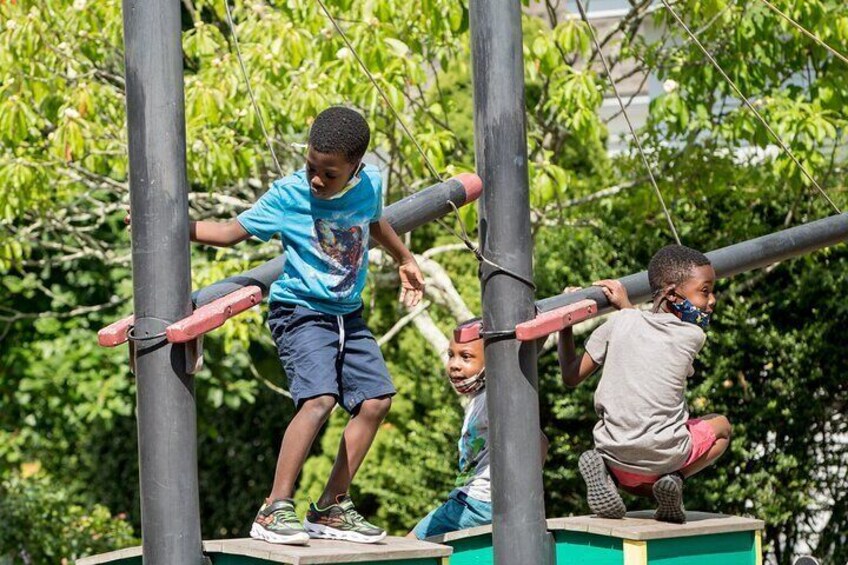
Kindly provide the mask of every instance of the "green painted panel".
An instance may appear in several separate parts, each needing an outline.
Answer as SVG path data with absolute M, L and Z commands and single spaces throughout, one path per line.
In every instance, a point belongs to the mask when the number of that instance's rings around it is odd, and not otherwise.
M 491 565 L 494 563 L 493 554 L 492 538 L 491 534 L 483 535 L 461 539 L 454 542 L 450 542 L 446 544 L 453 548 L 453 553 L 450 559 L 450 565 Z
M 563 531 L 555 531 L 555 545 L 556 565 L 623 565 L 623 543 L 621 539 L 581 532 Z
M 719 563 L 723 565 L 755 565 L 755 551 L 754 533 L 750 531 L 671 539 L 652 540 L 647 543 L 649 565 L 714 565 Z
M 268 560 L 236 555 L 211 553 L 213 554 L 208 554 L 211 558 L 214 565 L 268 565 L 274 563 Z M 404 560 L 374 561 L 351 563 L 341 563 L 336 565 L 441 565 L 440 558 L 433 557 L 431 558 L 419 558 Z

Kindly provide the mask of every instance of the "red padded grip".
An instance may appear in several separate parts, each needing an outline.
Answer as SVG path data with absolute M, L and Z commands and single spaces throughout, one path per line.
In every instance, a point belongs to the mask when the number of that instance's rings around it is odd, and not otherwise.
M 539 314 L 535 319 L 516 325 L 516 338 L 520 341 L 531 341 L 572 326 L 597 314 L 597 304 L 594 300 L 586 299 L 567 306 Z
M 221 326 L 230 318 L 260 303 L 262 299 L 262 290 L 257 286 L 247 286 L 196 309 L 193 314 L 167 327 L 166 334 L 168 341 L 174 343 L 182 343 L 190 341 Z
M 100 346 L 109 347 L 114 347 L 126 342 L 128 339 L 127 335 L 129 328 L 134 324 L 134 315 L 130 316 L 115 322 L 104 328 L 98 331 L 98 342 Z
M 468 322 L 455 328 L 454 333 L 454 341 L 458 343 L 468 343 L 480 339 L 480 332 L 483 324 L 478 320 L 474 321 Z

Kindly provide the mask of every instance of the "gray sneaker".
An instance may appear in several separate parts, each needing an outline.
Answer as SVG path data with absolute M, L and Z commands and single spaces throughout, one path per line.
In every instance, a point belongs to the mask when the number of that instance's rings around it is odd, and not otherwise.
M 683 504 L 683 480 L 679 474 L 675 473 L 661 476 L 654 484 L 652 488 L 653 494 L 658 504 L 654 517 L 656 520 L 661 521 L 681 524 L 686 522 L 686 516 Z
M 315 504 L 310 504 L 304 525 L 310 536 L 316 538 L 342 540 L 363 543 L 377 543 L 386 537 L 386 531 L 370 523 L 357 512 L 349 496 L 341 494 L 337 499 L 337 503 L 320 510 Z
M 594 450 L 583 452 L 579 459 L 578 467 L 587 487 L 587 502 L 593 513 L 600 517 L 619 519 L 624 517 L 626 513 L 626 508 L 616 486 L 609 475 L 605 464 L 600 454 Z
M 257 514 L 250 532 L 250 537 L 278 544 L 307 545 L 310 538 L 300 522 L 295 512 L 294 501 L 290 499 L 278 499 L 268 503 L 264 503 Z

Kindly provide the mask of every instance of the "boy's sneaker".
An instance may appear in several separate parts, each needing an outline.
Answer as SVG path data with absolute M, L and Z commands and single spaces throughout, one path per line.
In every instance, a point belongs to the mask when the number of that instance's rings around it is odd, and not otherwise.
M 250 533 L 251 538 L 264 540 L 272 543 L 300 545 L 307 545 L 310 538 L 300 522 L 295 512 L 294 501 L 290 499 L 277 499 L 270 503 L 263 503 L 253 523 Z
M 661 521 L 681 524 L 686 522 L 686 517 L 683 502 L 683 480 L 679 474 L 674 473 L 663 476 L 655 482 L 652 488 L 655 499 L 657 500 L 658 506 L 654 516 L 656 520 Z
M 310 504 L 304 526 L 310 537 L 328 539 L 343 540 L 361 543 L 376 543 L 386 538 L 386 531 L 370 523 L 357 512 L 349 496 L 345 494 L 337 497 L 337 502 L 324 509 L 320 509 L 314 504 Z
M 579 459 L 578 467 L 587 487 L 587 502 L 593 513 L 600 517 L 619 519 L 624 517 L 626 513 L 626 508 L 616 486 L 609 475 L 605 464 L 600 454 L 594 450 L 583 452 Z

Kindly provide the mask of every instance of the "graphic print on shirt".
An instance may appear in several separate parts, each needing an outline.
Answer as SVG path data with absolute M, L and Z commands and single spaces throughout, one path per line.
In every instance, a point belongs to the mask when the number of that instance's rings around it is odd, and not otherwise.
M 480 456 L 485 447 L 487 441 L 479 432 L 477 420 L 471 420 L 468 424 L 467 430 L 460 439 L 459 452 L 460 450 L 459 467 L 459 473 L 455 482 L 455 486 L 464 486 L 475 476 L 477 464 L 479 463 Z
M 343 228 L 329 219 L 315 218 L 314 223 L 314 230 L 317 246 L 329 260 L 330 276 L 338 277 L 338 281 L 328 288 L 333 292 L 344 295 L 355 285 L 363 256 L 363 228 L 359 225 Z

